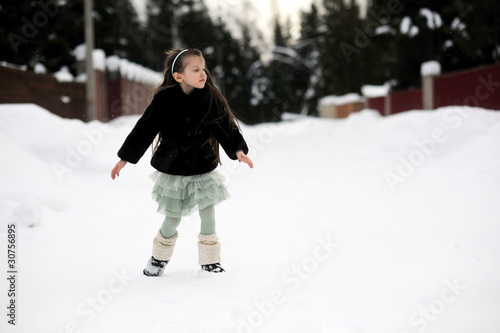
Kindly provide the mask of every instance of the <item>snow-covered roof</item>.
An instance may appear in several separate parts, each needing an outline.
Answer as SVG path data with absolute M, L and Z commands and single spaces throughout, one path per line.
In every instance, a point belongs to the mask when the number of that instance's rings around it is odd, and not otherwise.
M 319 101 L 319 105 L 343 105 L 352 103 L 361 102 L 364 100 L 363 97 L 356 93 L 351 93 L 344 95 L 340 96 L 332 95 L 326 96 L 320 99 Z
M 106 58 L 106 67 L 109 71 L 113 71 L 114 72 L 119 70 L 120 68 L 120 59 L 118 56 L 114 55 L 113 55 Z
M 368 98 L 372 98 L 385 96 L 389 94 L 390 88 L 390 84 L 386 84 L 377 86 L 378 85 L 365 85 L 361 87 L 361 89 L 362 95 Z
M 107 69 L 110 71 L 119 71 L 122 77 L 131 80 L 141 82 L 147 84 L 156 85 L 160 83 L 162 75 L 158 72 L 149 69 L 145 67 L 114 55 L 107 57 L 106 56 L 104 51 L 100 49 L 94 49 L 92 54 L 93 56 L 93 67 L 95 70 L 104 71 Z M 78 61 L 84 61 L 86 54 L 85 52 L 86 48 L 85 44 L 80 44 L 74 49 L 73 54 Z M 85 81 L 85 77 L 82 73 L 79 78 L 80 81 Z M 67 75 L 65 79 L 68 79 Z

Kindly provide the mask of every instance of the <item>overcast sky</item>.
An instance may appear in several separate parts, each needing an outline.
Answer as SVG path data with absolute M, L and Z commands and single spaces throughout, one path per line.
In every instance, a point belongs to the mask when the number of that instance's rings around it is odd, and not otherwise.
M 270 29 L 273 15 L 274 7 L 279 12 L 282 22 L 286 19 L 290 18 L 292 23 L 292 37 L 298 37 L 300 21 L 300 10 L 309 10 L 311 3 L 315 0 L 210 0 L 205 2 L 210 9 L 215 13 L 219 14 L 222 19 L 224 19 L 230 28 L 233 22 L 238 20 L 249 22 L 257 27 L 264 35 L 268 41 L 272 39 L 272 29 Z M 144 17 L 146 0 L 132 0 L 137 9 L 139 16 Z M 247 10 L 244 3 L 250 3 L 251 7 L 255 7 L 256 10 Z M 359 3 L 364 4 L 366 0 L 358 0 Z
M 296 12 L 300 9 L 306 8 L 310 6 L 311 0 L 275 0 L 280 8 L 284 14 L 288 14 Z M 268 13 L 270 15 L 271 8 L 271 4 L 273 0 L 249 0 L 252 2 L 264 13 Z M 214 4 L 218 5 L 235 6 L 241 0 L 212 0 L 207 3 L 210 5 Z M 136 6 L 140 14 L 142 14 L 144 6 L 146 0 L 131 0 Z
M 262 30 L 266 30 L 269 26 L 270 21 L 272 17 L 272 10 L 273 6 L 277 6 L 282 19 L 290 17 L 295 26 L 295 30 L 298 31 L 297 26 L 299 22 L 299 10 L 310 8 L 311 0 L 247 0 L 259 11 L 255 14 L 259 16 L 254 20 L 258 20 L 257 25 Z M 245 10 L 242 10 L 242 4 L 246 1 L 238 0 L 210 0 L 205 3 L 212 9 L 220 9 L 224 16 L 228 14 L 225 13 L 233 12 L 235 16 L 245 15 Z M 145 5 L 146 0 L 132 0 L 140 16 L 144 17 Z M 272 4 L 275 1 L 275 5 Z

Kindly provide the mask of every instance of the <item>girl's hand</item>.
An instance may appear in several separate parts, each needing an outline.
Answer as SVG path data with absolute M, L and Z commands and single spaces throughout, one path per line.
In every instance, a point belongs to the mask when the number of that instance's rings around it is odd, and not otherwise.
M 114 180 L 116 176 L 119 176 L 119 173 L 122 168 L 127 164 L 127 161 L 121 160 L 115 165 L 116 166 L 112 169 L 111 174 L 111 178 Z
M 243 162 L 249 165 L 250 168 L 253 168 L 253 163 L 251 159 L 241 150 L 239 150 L 236 154 L 239 162 Z

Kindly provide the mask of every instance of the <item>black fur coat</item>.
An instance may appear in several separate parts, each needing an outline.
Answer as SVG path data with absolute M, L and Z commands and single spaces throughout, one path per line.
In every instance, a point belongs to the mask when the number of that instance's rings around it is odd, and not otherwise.
M 236 152 L 242 150 L 247 155 L 248 147 L 236 124 L 217 110 L 215 101 L 209 111 L 209 91 L 207 87 L 200 89 L 195 89 L 187 96 L 177 84 L 177 86 L 163 90 L 156 94 L 152 101 L 136 124 L 118 152 L 120 159 L 136 164 L 152 143 L 157 134 L 161 133 L 161 143 L 151 159 L 151 165 L 159 171 L 170 174 L 187 176 L 206 173 L 215 169 L 218 164 L 214 161 L 215 153 L 210 145 L 206 144 L 211 135 L 218 141 L 228 156 L 233 160 L 237 159 Z M 213 121 L 222 114 L 222 121 Z

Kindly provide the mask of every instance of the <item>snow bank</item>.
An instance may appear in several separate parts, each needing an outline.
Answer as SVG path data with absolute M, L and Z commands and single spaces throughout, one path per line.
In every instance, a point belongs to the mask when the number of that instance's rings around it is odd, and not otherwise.
M 5 245 L 7 223 L 17 223 L 18 266 L 17 325 L 20 332 L 229 332 L 334 332 L 345 333 L 382 332 L 497 333 L 500 329 L 497 314 L 500 303 L 499 199 L 500 195 L 500 112 L 467 107 L 449 107 L 431 111 L 413 111 L 385 117 L 368 110 L 354 113 L 344 120 L 332 120 L 304 117 L 280 123 L 241 127 L 255 165 L 251 170 L 223 155 L 219 171 L 225 176 L 232 199 L 217 206 L 217 231 L 222 243 L 222 262 L 228 273 L 213 276 L 199 271 L 196 246 L 200 220 L 196 213 L 183 219 L 174 256 L 161 278 L 145 278 L 141 271 L 151 253 L 151 242 L 163 220 L 151 199 L 149 150 L 137 165 L 127 165 L 113 182 L 109 172 L 118 159 L 116 152 L 139 116 L 122 116 L 107 125 L 60 118 L 33 104 L 0 106 L 0 143 L 4 158 L 0 166 L 0 238 Z M 8 290 L 7 279 L 1 279 L 0 290 Z M 11 330 L 5 320 L 0 324 L 2 332 Z M 6 259 L 0 266 L 6 272 Z

